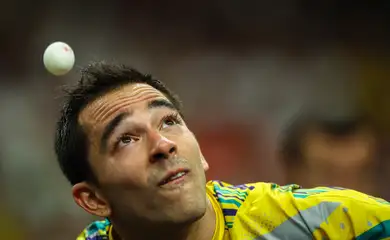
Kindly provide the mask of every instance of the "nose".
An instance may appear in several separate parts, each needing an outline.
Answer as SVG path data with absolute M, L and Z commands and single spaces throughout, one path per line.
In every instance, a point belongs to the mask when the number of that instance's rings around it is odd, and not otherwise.
M 158 133 L 154 133 L 152 137 L 152 145 L 150 157 L 150 162 L 153 163 L 157 162 L 161 160 L 165 160 L 168 159 L 173 156 L 177 153 L 177 144 L 173 141 L 165 137 Z

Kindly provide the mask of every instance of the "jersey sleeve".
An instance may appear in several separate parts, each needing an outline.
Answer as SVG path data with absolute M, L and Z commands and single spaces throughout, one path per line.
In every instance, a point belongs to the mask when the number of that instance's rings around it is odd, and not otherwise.
M 297 185 L 279 186 L 275 184 L 263 184 L 260 183 L 251 185 L 255 188 L 248 195 L 246 200 L 237 213 L 234 225 L 231 234 L 237 239 L 261 239 L 265 240 L 282 239 L 299 239 L 303 240 L 314 239 L 356 239 L 360 240 L 377 239 L 386 239 L 390 238 L 390 204 L 385 200 L 377 198 L 352 190 L 340 188 L 334 188 L 322 187 L 310 189 L 302 189 Z
M 310 232 L 318 239 L 356 239 L 360 240 L 377 239 L 386 239 L 390 237 L 390 203 L 382 199 L 373 197 L 353 190 L 338 188 L 316 188 L 314 189 L 299 189 L 292 192 L 293 199 L 292 203 L 296 205 L 302 219 Z

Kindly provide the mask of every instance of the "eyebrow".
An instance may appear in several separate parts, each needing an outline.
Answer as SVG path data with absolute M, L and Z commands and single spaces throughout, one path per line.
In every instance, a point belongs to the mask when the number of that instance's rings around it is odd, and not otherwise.
M 123 112 L 119 114 L 108 123 L 104 129 L 103 132 L 100 143 L 101 149 L 103 152 L 107 150 L 108 144 L 108 140 L 114 132 L 116 128 L 120 125 L 122 121 L 131 115 L 132 115 L 132 112 Z M 155 99 L 157 100 L 153 100 L 148 103 L 148 109 L 161 108 L 165 107 L 173 110 L 177 110 L 177 109 L 172 103 L 167 100 L 163 99 Z
M 115 130 L 120 124 L 123 120 L 132 114 L 133 113 L 127 112 L 123 112 L 119 114 L 108 123 L 104 129 L 103 132 L 100 143 L 101 149 L 102 151 L 106 151 L 108 143 L 108 140 Z
M 173 110 L 177 110 L 177 109 L 172 103 L 167 100 L 163 99 L 155 99 L 157 100 L 153 100 L 149 102 L 148 107 L 149 109 L 165 107 L 170 109 Z

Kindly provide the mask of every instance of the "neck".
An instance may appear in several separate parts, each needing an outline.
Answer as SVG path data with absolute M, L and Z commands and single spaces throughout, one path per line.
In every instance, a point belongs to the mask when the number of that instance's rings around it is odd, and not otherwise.
M 127 240 L 138 239 L 136 240 L 162 239 L 162 237 L 169 237 L 170 240 L 207 240 L 211 239 L 214 233 L 215 228 L 216 224 L 216 218 L 214 210 L 208 198 L 207 201 L 207 206 L 205 214 L 199 219 L 194 222 L 189 223 L 177 224 L 152 225 L 148 224 L 139 225 L 131 224 L 131 228 L 128 224 L 122 224 L 113 220 L 112 222 L 114 227 L 113 232 L 113 236 L 114 240 Z

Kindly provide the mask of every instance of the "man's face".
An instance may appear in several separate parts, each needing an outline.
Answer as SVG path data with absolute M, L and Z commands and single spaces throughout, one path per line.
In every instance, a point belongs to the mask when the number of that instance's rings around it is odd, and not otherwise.
M 130 221 L 177 222 L 193 221 L 203 216 L 206 208 L 205 183 L 205 171 L 208 165 L 204 160 L 197 142 L 193 134 L 188 128 L 172 104 L 161 92 L 146 84 L 131 84 L 110 92 L 89 104 L 80 114 L 79 122 L 87 134 L 89 142 L 89 162 L 97 178 L 98 186 L 82 183 L 74 187 L 73 192 L 76 202 L 89 212 L 96 215 Z

